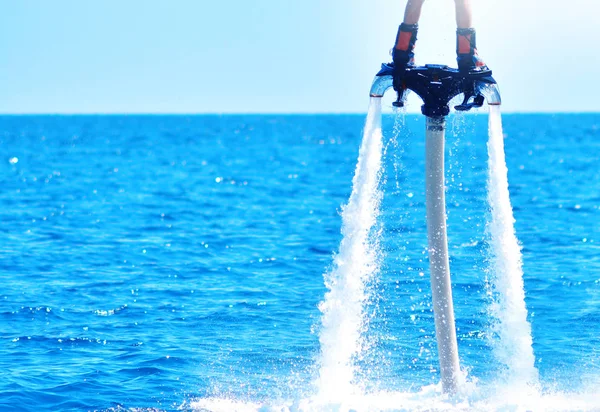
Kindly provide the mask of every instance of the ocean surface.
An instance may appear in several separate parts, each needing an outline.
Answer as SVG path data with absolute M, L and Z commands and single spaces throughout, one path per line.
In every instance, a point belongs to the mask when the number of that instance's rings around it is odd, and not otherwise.
M 448 119 L 446 164 L 449 249 L 460 360 L 467 382 L 458 399 L 441 394 L 429 279 L 424 181 L 425 121 L 421 115 L 384 114 L 381 165 L 377 172 L 377 210 L 370 233 L 374 248 L 358 324 L 359 340 L 323 320 L 325 298 L 341 254 L 348 253 L 340 249 L 343 205 L 350 199 L 365 122 L 365 115 L 143 116 L 0 116 L 0 411 L 166 410 L 236 411 L 499 410 L 600 410 L 600 114 L 504 115 L 503 121 L 510 196 L 521 253 L 528 331 L 510 327 L 511 340 L 531 339 L 537 377 L 536 383 L 508 379 L 505 370 L 520 367 L 520 356 L 505 343 L 502 356 L 497 352 L 502 340 L 495 328 L 494 286 L 489 227 L 487 114 L 452 116 Z M 352 396 L 320 403 L 313 400 L 327 390 L 320 378 L 329 356 L 349 343 L 356 343 L 352 357 Z

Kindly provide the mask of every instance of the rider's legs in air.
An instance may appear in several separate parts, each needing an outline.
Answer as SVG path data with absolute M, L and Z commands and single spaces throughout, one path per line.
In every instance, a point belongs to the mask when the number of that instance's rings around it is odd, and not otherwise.
M 395 71 L 394 80 L 394 87 L 397 91 L 401 85 L 400 85 L 402 74 L 406 68 L 414 64 L 414 49 L 417 38 L 418 24 L 421 14 L 422 6 L 426 0 L 408 0 L 405 11 L 403 23 L 400 25 L 392 53 Z M 456 49 L 458 66 L 461 71 L 469 71 L 487 69 L 486 65 L 477 54 L 476 41 L 476 33 L 473 27 L 472 16 L 472 4 L 471 0 L 455 0 L 455 5 L 457 29 L 457 45 Z

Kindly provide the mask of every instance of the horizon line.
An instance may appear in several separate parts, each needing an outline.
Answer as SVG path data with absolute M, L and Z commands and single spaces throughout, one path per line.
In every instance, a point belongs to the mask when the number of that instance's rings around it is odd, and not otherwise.
M 0 116 L 99 116 L 241 116 L 264 116 L 268 115 L 273 116 L 317 116 L 321 115 L 325 116 L 338 115 L 366 115 L 368 111 L 344 112 L 337 112 L 333 111 L 331 112 L 4 112 L 0 112 Z M 600 111 L 504 111 L 502 115 L 542 115 L 571 114 L 575 115 L 582 114 L 600 114 Z M 487 114 L 484 110 L 464 113 L 462 114 L 473 115 Z M 423 115 L 418 111 L 406 111 L 405 114 L 412 115 Z M 384 111 L 383 114 L 393 114 L 393 111 Z M 454 111 L 450 114 L 457 114 Z

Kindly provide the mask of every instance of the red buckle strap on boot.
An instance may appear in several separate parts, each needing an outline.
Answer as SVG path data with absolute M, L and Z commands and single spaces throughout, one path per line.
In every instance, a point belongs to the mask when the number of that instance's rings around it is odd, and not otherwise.
M 473 52 L 472 48 L 471 47 L 471 34 L 457 34 L 458 48 L 457 53 L 460 54 L 472 54 Z
M 407 51 L 408 51 L 411 46 L 411 41 L 414 35 L 414 32 L 410 31 L 399 31 L 395 47 L 396 50 Z M 413 43 L 413 49 L 414 47 L 414 41 Z

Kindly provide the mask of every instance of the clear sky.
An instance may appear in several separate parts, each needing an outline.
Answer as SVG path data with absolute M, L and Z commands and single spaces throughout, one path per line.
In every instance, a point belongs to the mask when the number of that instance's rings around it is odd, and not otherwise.
M 382 61 L 387 61 L 406 0 L 0 0 L 0 113 L 275 113 L 365 112 L 370 84 Z M 475 0 L 479 50 L 500 83 L 505 111 L 600 111 L 600 3 L 596 0 Z M 428 0 L 425 5 L 417 49 L 417 63 L 455 63 L 453 0 Z

